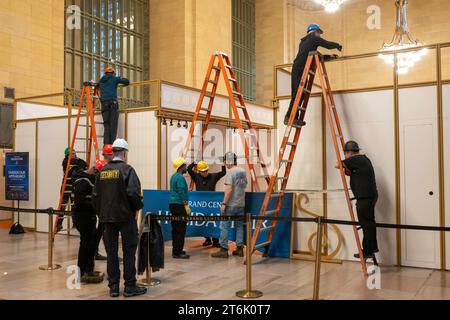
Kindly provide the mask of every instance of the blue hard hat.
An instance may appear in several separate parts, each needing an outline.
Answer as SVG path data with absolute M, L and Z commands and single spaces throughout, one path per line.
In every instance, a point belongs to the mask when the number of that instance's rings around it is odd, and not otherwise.
M 313 23 L 308 26 L 307 33 L 309 33 L 311 31 L 318 31 L 322 34 L 324 33 L 322 29 L 317 24 Z

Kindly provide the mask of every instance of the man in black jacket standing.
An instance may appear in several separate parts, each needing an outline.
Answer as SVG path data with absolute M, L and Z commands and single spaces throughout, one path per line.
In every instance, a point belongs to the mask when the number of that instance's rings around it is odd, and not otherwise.
M 128 151 L 128 143 L 122 139 L 117 139 L 113 144 L 113 148 L 114 158 L 102 170 L 96 180 L 93 194 L 94 198 L 94 202 L 100 221 L 104 226 L 104 240 L 107 253 L 107 269 L 110 292 L 110 297 L 119 297 L 119 292 L 120 274 L 118 252 L 119 232 L 122 238 L 122 243 L 125 287 L 124 296 L 129 297 L 145 294 L 148 289 L 136 286 L 136 263 L 135 258 L 138 241 L 137 223 L 136 219 L 137 213 L 143 206 L 140 181 L 135 171 L 132 167 L 125 163 L 126 154 Z
M 194 171 L 195 163 L 191 163 L 188 167 L 187 170 L 191 178 L 195 182 L 196 191 L 215 191 L 217 182 L 221 179 L 226 175 L 226 169 L 225 165 L 222 165 L 222 171 L 215 173 L 209 173 L 209 167 L 207 163 L 202 160 L 197 165 L 197 172 Z M 212 238 L 206 237 L 205 242 L 201 245 L 205 247 L 211 245 L 214 247 L 220 247 L 219 240 L 218 238 Z
M 78 255 L 78 260 L 77 264 L 80 269 L 81 279 L 81 283 L 99 283 L 103 281 L 104 276 L 102 273 L 94 271 L 94 260 L 96 249 L 96 228 L 97 218 L 95 210 L 92 203 L 92 195 L 95 179 L 95 174 L 101 171 L 106 162 L 101 160 L 97 160 L 94 167 L 87 170 L 82 170 L 86 168 L 80 168 L 74 171 L 72 176 L 73 186 L 73 192 L 74 204 L 72 210 L 72 216 L 74 224 L 80 234 L 80 245 Z
M 372 225 L 375 223 L 375 206 L 378 198 L 378 194 L 374 170 L 371 162 L 367 156 L 360 154 L 360 149 L 358 144 L 354 141 L 349 141 L 345 144 L 344 151 L 345 159 L 343 162 L 346 174 L 350 176 L 350 185 L 353 193 L 357 201 L 356 203 L 357 215 L 363 231 L 363 240 L 362 242 L 364 258 L 373 258 L 373 256 L 378 250 L 376 231 L 376 227 Z M 359 253 L 356 253 L 354 258 L 359 258 Z
M 337 49 L 341 52 L 342 46 L 338 43 L 330 42 L 320 37 L 324 33 L 317 24 L 311 24 L 307 30 L 307 35 L 303 38 L 301 40 L 298 53 L 294 61 L 292 70 L 291 81 L 291 99 L 289 107 L 284 120 L 284 124 L 287 125 L 293 106 L 304 70 L 308 56 L 311 51 L 316 51 L 319 47 L 323 47 L 327 49 Z M 294 122 L 294 126 L 304 126 L 305 122 L 300 122 L 298 111 Z M 301 107 L 304 96 L 302 95 L 299 105 Z

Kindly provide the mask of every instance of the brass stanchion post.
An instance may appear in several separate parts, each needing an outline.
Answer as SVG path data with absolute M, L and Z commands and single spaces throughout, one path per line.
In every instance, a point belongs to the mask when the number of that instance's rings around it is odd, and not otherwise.
M 246 217 L 246 275 L 246 289 L 236 292 L 236 296 L 243 298 L 258 298 L 263 296 L 262 291 L 252 290 L 252 256 L 251 247 L 250 243 L 252 238 L 251 231 L 251 215 L 249 212 Z
M 314 283 L 313 296 L 313 300 L 319 300 L 320 282 L 321 261 L 322 245 L 322 217 L 319 216 L 317 219 L 317 228 L 316 257 L 315 264 Z
M 156 286 L 160 284 L 162 282 L 158 279 L 154 278 L 151 277 L 151 273 L 150 252 L 150 244 L 151 218 L 150 214 L 147 214 L 145 218 L 147 222 L 149 236 L 147 244 L 147 263 L 146 274 L 146 278 L 142 279 L 138 281 L 138 284 L 142 286 Z
M 52 212 L 48 212 L 48 260 L 48 264 L 39 266 L 40 271 L 41 270 L 50 271 L 59 269 L 63 268 L 58 264 L 53 264 L 53 239 L 52 235 L 53 231 L 53 214 Z

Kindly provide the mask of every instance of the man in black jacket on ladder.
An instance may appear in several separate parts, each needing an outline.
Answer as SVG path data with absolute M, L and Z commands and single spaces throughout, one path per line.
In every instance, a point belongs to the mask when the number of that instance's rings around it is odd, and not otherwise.
M 303 38 L 301 40 L 298 53 L 294 61 L 292 70 L 291 81 L 292 89 L 290 105 L 284 120 L 284 124 L 287 125 L 293 106 L 304 70 L 308 56 L 311 51 L 316 51 L 319 47 L 323 47 L 327 49 L 337 49 L 341 52 L 342 46 L 338 43 L 330 42 L 320 37 L 324 33 L 317 24 L 311 24 L 307 30 L 307 35 Z M 299 121 L 299 113 L 297 112 L 294 124 L 294 126 L 304 126 L 305 123 Z M 301 107 L 304 96 L 302 95 L 299 105 Z

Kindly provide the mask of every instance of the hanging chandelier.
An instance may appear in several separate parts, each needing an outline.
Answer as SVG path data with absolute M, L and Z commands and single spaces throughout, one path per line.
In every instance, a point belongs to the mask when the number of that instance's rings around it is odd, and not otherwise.
M 397 14 L 395 32 L 392 41 L 389 43 L 384 43 L 380 51 L 379 57 L 385 61 L 389 65 L 395 66 L 394 55 L 392 52 L 422 46 L 423 44 L 413 38 L 409 30 L 407 10 L 408 0 L 396 0 L 395 2 Z M 397 53 L 397 74 L 406 74 L 421 58 L 427 54 L 428 50 L 426 47 L 420 50 Z M 390 52 L 390 54 L 384 53 L 385 52 Z
M 348 0 L 315 0 L 315 2 L 323 6 L 327 12 L 333 12 L 337 11 L 342 4 Z

